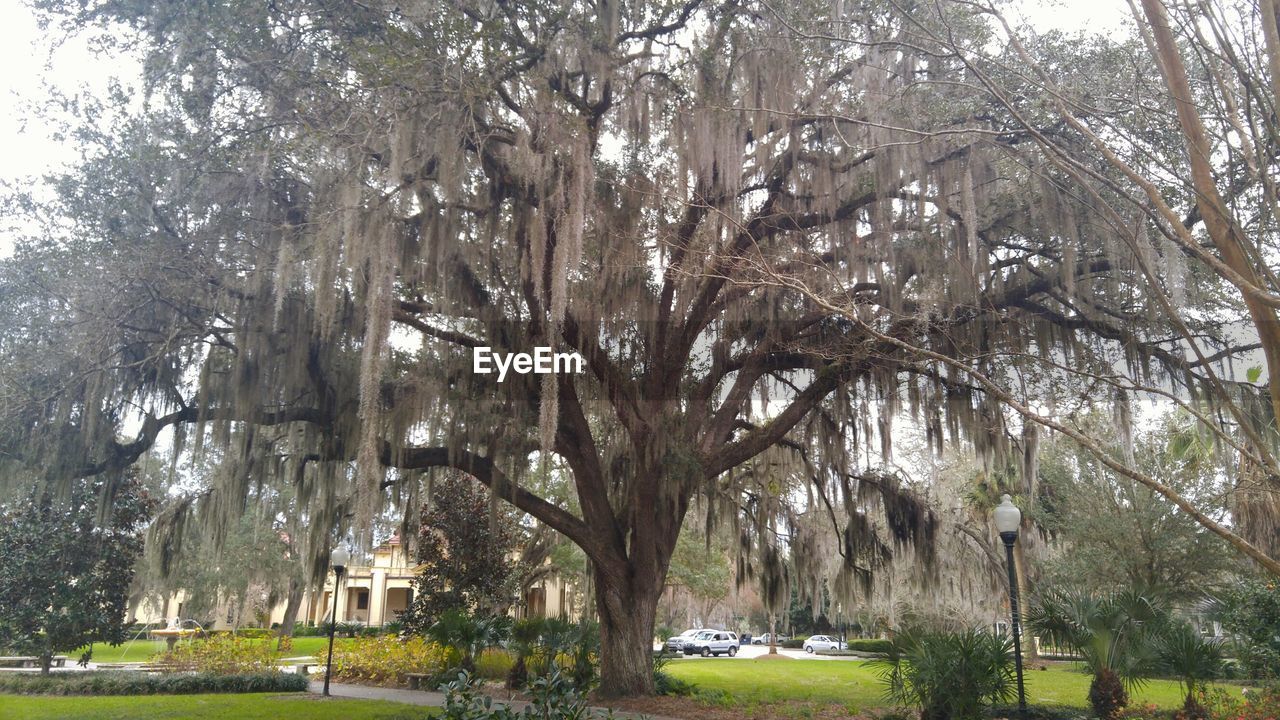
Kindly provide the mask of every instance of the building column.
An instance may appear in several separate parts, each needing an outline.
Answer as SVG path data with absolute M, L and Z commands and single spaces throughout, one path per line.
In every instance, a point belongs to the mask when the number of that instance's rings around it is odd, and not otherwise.
M 376 569 L 371 571 L 369 586 L 368 625 L 381 624 L 382 613 L 385 607 L 385 598 L 383 594 L 385 587 L 385 572 Z

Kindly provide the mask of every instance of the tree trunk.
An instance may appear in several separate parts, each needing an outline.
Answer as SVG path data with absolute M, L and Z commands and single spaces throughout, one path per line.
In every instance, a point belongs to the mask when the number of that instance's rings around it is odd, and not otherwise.
M 771 613 L 770 615 L 769 634 L 769 649 L 768 654 L 773 655 L 777 655 L 776 630 L 776 615 Z
M 601 677 L 600 694 L 605 697 L 644 696 L 654 694 L 652 646 L 657 603 L 662 587 L 645 587 L 637 582 L 624 584 L 596 570 L 596 601 L 600 622 L 601 644 Z
M 286 606 L 278 632 L 278 640 L 277 649 L 279 649 L 284 637 L 291 637 L 294 632 L 298 613 L 301 607 L 304 587 L 303 583 L 296 578 L 290 578 Z
M 51 652 L 42 652 L 39 657 L 42 675 L 48 675 L 50 672 L 53 657 L 53 653 Z

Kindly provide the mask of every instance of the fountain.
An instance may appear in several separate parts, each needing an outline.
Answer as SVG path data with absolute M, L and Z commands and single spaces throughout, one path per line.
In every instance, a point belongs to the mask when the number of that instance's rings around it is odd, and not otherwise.
M 187 628 L 183 628 L 183 621 L 176 617 L 169 620 L 165 628 L 149 630 L 148 633 L 151 637 L 158 638 L 164 638 L 167 643 L 167 651 L 171 652 L 174 648 L 178 639 L 195 635 L 203 629 Z M 198 626 L 199 624 L 194 621 L 189 621 Z

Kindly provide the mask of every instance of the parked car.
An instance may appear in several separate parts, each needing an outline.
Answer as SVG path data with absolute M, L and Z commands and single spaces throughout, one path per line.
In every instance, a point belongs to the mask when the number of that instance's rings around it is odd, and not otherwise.
M 770 645 L 770 633 L 765 633 L 751 641 L 753 645 Z M 775 644 L 780 644 L 789 639 L 789 636 L 783 635 L 778 635 L 775 641 Z
M 693 638 L 701 632 L 707 631 L 704 629 L 693 628 L 685 631 L 679 635 L 671 637 L 665 642 L 665 651 L 678 653 L 682 651 L 685 644 L 693 640 Z
M 705 630 L 700 632 L 691 640 L 684 644 L 682 649 L 685 655 L 699 654 L 704 657 L 726 654 L 732 657 L 737 654 L 739 647 L 739 640 L 735 633 L 728 631 Z
M 838 638 L 824 635 L 815 635 L 806 639 L 803 645 L 803 649 L 808 653 L 836 650 L 843 650 L 847 649 L 846 644 Z

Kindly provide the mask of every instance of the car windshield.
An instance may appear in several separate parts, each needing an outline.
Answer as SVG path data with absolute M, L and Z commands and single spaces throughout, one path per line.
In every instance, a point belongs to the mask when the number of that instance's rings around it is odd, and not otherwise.
M 711 639 L 715 634 L 711 632 L 702 632 L 697 635 L 697 639 L 703 640 L 707 639 Z

